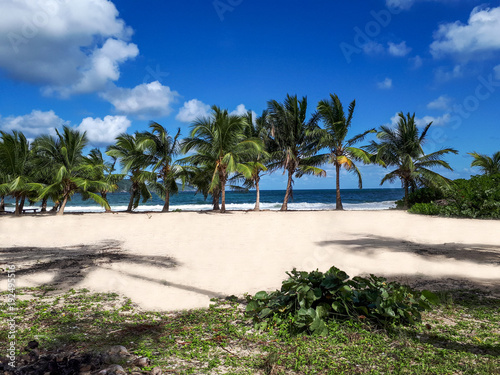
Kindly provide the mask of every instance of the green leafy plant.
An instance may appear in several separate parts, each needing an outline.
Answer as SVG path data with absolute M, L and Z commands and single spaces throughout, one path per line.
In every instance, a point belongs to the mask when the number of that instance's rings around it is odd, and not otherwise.
M 415 203 L 409 210 L 410 213 L 428 215 L 439 215 L 441 211 L 440 207 L 433 203 Z
M 431 203 L 437 200 L 443 199 L 445 197 L 442 189 L 434 187 L 424 187 L 416 190 L 410 193 L 408 197 L 408 207 L 412 208 L 411 207 L 416 204 L 421 203 Z M 404 199 L 400 199 L 402 200 L 396 201 L 397 208 L 401 210 L 404 206 Z
M 378 325 L 394 324 L 399 325 L 410 325 L 421 321 L 421 311 L 430 310 L 432 304 L 436 303 L 437 297 L 429 291 L 418 292 L 396 282 L 389 282 L 384 278 L 371 275 L 367 278 L 357 277 L 350 279 L 348 275 L 335 267 L 331 267 L 327 272 L 323 273 L 317 270 L 309 273 L 305 272 L 300 272 L 295 269 L 288 273 L 289 278 L 282 283 L 281 290 L 269 293 L 262 291 L 252 296 L 247 296 L 246 316 L 253 320 L 256 329 L 265 329 L 271 326 L 287 326 L 291 333 L 306 333 L 325 336 L 328 332 L 327 322 L 333 320 L 359 320 Z

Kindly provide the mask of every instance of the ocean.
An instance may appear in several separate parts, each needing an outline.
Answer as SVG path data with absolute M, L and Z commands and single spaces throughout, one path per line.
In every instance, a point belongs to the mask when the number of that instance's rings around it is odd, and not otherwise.
M 345 210 L 383 210 L 395 207 L 395 201 L 401 199 L 404 194 L 403 189 L 341 189 L 343 206 Z M 303 190 L 293 190 L 293 200 L 289 200 L 288 210 L 330 210 L 335 209 L 336 191 L 332 189 L 319 190 L 317 189 Z M 191 192 L 182 192 L 171 197 L 170 204 L 170 210 L 194 211 L 211 210 L 212 206 L 210 197 L 205 201 L 202 195 Z M 226 191 L 226 210 L 250 210 L 254 208 L 256 195 L 255 191 L 244 192 Z M 260 208 L 264 210 L 279 210 L 284 198 L 285 190 L 262 190 Z M 65 212 L 103 212 L 104 209 L 91 200 L 83 201 L 79 195 L 75 195 L 66 207 Z M 128 193 L 114 193 L 107 196 L 113 211 L 125 211 L 130 197 Z M 161 211 L 164 202 L 154 194 L 153 199 L 145 203 L 141 202 L 135 210 L 136 212 L 151 211 Z M 14 212 L 14 203 L 12 199 L 6 199 L 6 210 Z M 33 206 L 40 207 L 40 201 Z M 27 203 L 24 208 L 29 208 Z M 48 209 L 52 208 L 49 203 Z

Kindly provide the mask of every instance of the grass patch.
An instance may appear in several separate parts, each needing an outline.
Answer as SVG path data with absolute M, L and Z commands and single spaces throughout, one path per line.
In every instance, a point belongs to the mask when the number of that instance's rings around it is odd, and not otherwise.
M 410 327 L 397 327 L 375 328 L 358 321 L 329 322 L 327 337 L 303 336 L 290 336 L 285 326 L 272 326 L 263 331 L 255 331 L 250 321 L 244 318 L 245 306 L 234 300 L 215 301 L 209 309 L 167 313 L 142 311 L 128 299 L 115 294 L 96 294 L 83 290 L 74 290 L 57 297 L 47 295 L 47 288 L 18 289 L 17 294 L 30 295 L 34 298 L 17 300 L 17 335 L 18 349 L 22 350 L 30 340 L 36 339 L 42 348 L 50 350 L 65 346 L 81 352 L 99 352 L 112 345 L 124 345 L 131 353 L 149 358 L 152 364 L 144 370 L 158 366 L 166 373 L 187 374 L 390 374 L 500 374 L 500 300 L 480 292 L 461 290 L 439 295 L 441 302 L 435 310 L 422 313 L 422 322 Z M 0 308 L 2 319 L 8 319 L 6 303 L 2 301 Z M 6 329 L 3 325 L 0 332 L 0 342 L 8 342 Z M 133 370 L 123 366 L 128 373 Z

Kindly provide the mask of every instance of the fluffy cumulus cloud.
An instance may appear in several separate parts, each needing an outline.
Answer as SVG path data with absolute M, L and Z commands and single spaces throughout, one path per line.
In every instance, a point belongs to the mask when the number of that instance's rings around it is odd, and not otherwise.
M 397 44 L 390 42 L 388 44 L 388 51 L 390 55 L 398 57 L 403 57 L 410 53 L 411 49 L 411 48 L 407 47 L 405 41 L 401 42 L 401 43 Z
M 110 102 L 115 107 L 116 111 L 123 114 L 132 115 L 145 119 L 150 119 L 153 117 L 160 117 L 169 115 L 172 111 L 172 104 L 178 96 L 178 93 L 163 85 L 160 82 L 156 81 L 151 83 L 139 85 L 132 89 L 120 88 L 116 87 L 101 94 L 102 97 Z
M 449 111 L 450 109 L 451 98 L 445 95 L 442 95 L 435 100 L 427 104 L 427 108 L 430 109 L 440 110 L 445 111 Z
M 494 8 L 488 8 L 476 7 L 472 11 L 466 25 L 458 21 L 451 23 L 442 24 L 434 35 L 434 42 L 430 45 L 430 49 L 433 56 L 437 58 L 447 55 L 451 55 L 464 58 L 481 57 L 486 53 L 500 50 L 500 7 Z
M 182 122 L 192 122 L 197 119 L 205 117 L 209 115 L 210 111 L 210 106 L 197 99 L 192 99 L 192 100 L 185 102 L 183 106 L 179 111 L 176 117 L 176 119 Z
M 110 144 L 114 142 L 116 137 L 120 134 L 126 132 L 131 123 L 129 119 L 125 116 L 106 116 L 104 119 L 87 117 L 75 128 L 82 132 L 86 132 L 90 143 L 94 146 L 102 146 Z
M 74 93 L 86 93 L 101 90 L 108 82 L 117 80 L 120 74 L 119 64 L 138 55 L 137 45 L 129 42 L 132 32 L 119 17 L 118 11 L 110 0 L 40 0 L 34 1 L 2 0 L 0 16 L 0 69 L 13 79 L 43 85 L 45 94 L 55 93 L 64 96 L 68 96 Z
M 390 78 L 386 78 L 382 81 L 377 83 L 378 88 L 381 89 L 388 89 L 392 88 L 392 79 Z
M 39 110 L 34 110 L 29 114 L 18 116 L 11 116 L 3 118 L 0 118 L 0 129 L 4 131 L 9 132 L 14 130 L 23 132 L 27 138 L 32 139 L 43 134 L 55 135 L 55 129 L 68 124 L 68 123 L 56 115 L 52 110 L 44 112 Z

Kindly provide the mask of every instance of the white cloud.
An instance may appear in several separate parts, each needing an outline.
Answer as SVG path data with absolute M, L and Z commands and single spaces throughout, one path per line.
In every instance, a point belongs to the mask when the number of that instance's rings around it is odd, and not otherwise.
M 498 65 L 493 68 L 495 76 L 496 79 L 500 80 L 500 65 Z
M 86 132 L 90 143 L 94 146 L 101 146 L 114 143 L 116 137 L 120 134 L 126 132 L 131 123 L 129 119 L 125 116 L 106 116 L 104 119 L 87 117 L 75 128 L 82 132 Z
M 418 69 L 418 68 L 422 67 L 423 63 L 423 62 L 422 58 L 418 55 L 414 57 L 409 59 L 409 60 L 412 65 L 413 70 L 414 69 Z
M 392 88 L 392 79 L 388 78 L 386 78 L 382 81 L 377 83 L 378 88 L 381 89 L 388 89 Z
M 463 58 L 482 57 L 485 53 L 500 50 L 500 7 L 494 8 L 489 8 L 475 7 L 471 12 L 467 25 L 458 21 L 441 25 L 434 35 L 434 41 L 430 46 L 431 53 L 436 58 L 448 55 L 458 56 Z
M 128 42 L 133 30 L 122 21 L 114 4 L 108 0 L 81 0 L 77 1 L 57 0 L 40 0 L 34 1 L 2 0 L 0 15 L 0 69 L 4 70 L 11 78 L 22 81 L 45 86 L 44 93 L 55 93 L 65 96 L 75 93 L 91 92 L 101 90 L 107 82 L 117 80 L 119 76 L 119 64 L 138 55 L 137 45 Z
M 450 109 L 451 98 L 445 95 L 442 95 L 435 100 L 427 104 L 427 108 L 430 109 L 449 111 Z
M 230 115 L 236 115 L 241 116 L 246 115 L 248 111 L 245 106 L 244 104 L 239 104 L 236 109 L 231 112 L 230 111 Z
M 437 117 L 433 116 L 425 116 L 421 118 L 415 117 L 415 122 L 417 125 L 417 127 L 425 127 L 428 123 L 432 122 L 432 126 L 444 126 L 449 122 L 451 118 L 451 114 L 450 113 L 446 113 L 446 114 Z M 395 114 L 391 119 L 391 125 L 394 126 L 397 124 L 400 119 L 399 114 Z M 406 119 L 406 115 L 405 113 L 405 117 Z
M 169 115 L 172 111 L 171 105 L 175 101 L 179 94 L 168 87 L 163 85 L 157 81 L 147 84 L 141 84 L 132 89 L 120 88 L 116 87 L 108 91 L 101 94 L 102 97 L 110 102 L 115 108 L 117 112 L 125 114 L 137 116 L 140 118 L 160 117 Z
M 9 132 L 14 130 L 23 132 L 27 138 L 34 138 L 43 134 L 55 135 L 55 128 L 59 128 L 68 123 L 56 115 L 52 110 L 44 112 L 39 110 L 33 110 L 30 114 L 19 116 L 11 116 L 4 118 L 0 118 L 0 128 L 4 131 Z
M 191 101 L 185 102 L 183 106 L 179 111 L 176 117 L 176 119 L 182 122 L 192 122 L 200 118 L 207 117 L 210 112 L 210 106 L 196 99 L 192 99 Z
M 388 50 L 389 54 L 390 54 L 397 57 L 403 57 L 410 53 L 411 49 L 412 48 L 407 47 L 405 41 L 401 42 L 402 43 L 397 44 L 390 42 L 388 44 Z
M 382 53 L 384 52 L 384 47 L 383 45 L 373 41 L 367 43 L 362 46 L 363 52 L 370 55 Z
M 453 79 L 459 78 L 463 76 L 463 67 L 460 65 L 455 65 L 452 70 L 447 70 L 444 68 L 438 68 L 435 72 L 435 76 L 438 81 L 444 82 L 449 81 Z

